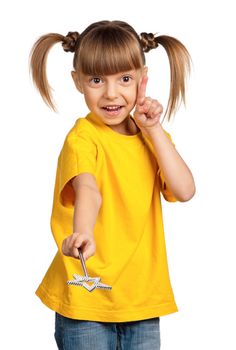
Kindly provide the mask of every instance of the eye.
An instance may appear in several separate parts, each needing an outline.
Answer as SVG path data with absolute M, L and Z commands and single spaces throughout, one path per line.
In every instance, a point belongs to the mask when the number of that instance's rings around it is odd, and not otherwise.
M 90 80 L 90 82 L 96 84 L 96 85 L 101 83 L 102 79 L 101 81 L 101 78 L 97 77 L 92 77 Z
M 122 77 L 122 81 L 125 83 L 129 83 L 131 80 L 132 79 L 131 76 L 127 75 L 126 75 Z
M 88 78 L 88 85 L 92 88 L 99 88 L 103 85 L 104 81 L 102 77 L 96 76 L 91 76 L 89 77 Z

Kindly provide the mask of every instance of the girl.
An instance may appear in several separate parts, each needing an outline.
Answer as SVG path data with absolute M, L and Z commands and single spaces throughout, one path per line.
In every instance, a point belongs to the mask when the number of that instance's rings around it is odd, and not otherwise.
M 189 66 L 190 59 L 186 48 L 176 38 L 143 33 L 139 36 L 131 26 L 121 21 L 102 21 L 92 24 L 81 33 L 69 32 L 67 36 L 56 34 L 43 35 L 33 46 L 31 58 L 31 67 L 33 79 L 45 102 L 54 109 L 51 92 L 46 75 L 46 63 L 48 52 L 54 44 L 61 42 L 64 50 L 74 52 L 74 69 L 72 75 L 76 88 L 83 94 L 90 113 L 84 118 L 79 118 L 67 136 L 59 156 L 51 221 L 52 231 L 59 249 L 36 293 L 45 304 L 56 312 L 56 326 L 55 337 L 59 349 L 73 350 L 77 349 L 114 349 L 145 350 L 160 349 L 159 317 L 177 311 L 169 278 L 162 219 L 160 191 L 167 201 L 187 201 L 194 195 L 195 187 L 191 172 L 176 150 L 169 135 L 163 130 L 160 120 L 163 110 L 162 105 L 156 100 L 146 96 L 147 70 L 144 53 L 161 45 L 165 48 L 170 61 L 171 79 L 170 94 L 166 114 L 168 120 L 174 114 L 180 101 L 185 99 L 185 79 Z M 78 260 L 79 248 L 82 253 L 91 276 L 101 276 L 104 283 L 112 286 L 112 290 L 95 289 L 91 294 L 84 288 L 66 285 L 73 273 L 83 274 Z

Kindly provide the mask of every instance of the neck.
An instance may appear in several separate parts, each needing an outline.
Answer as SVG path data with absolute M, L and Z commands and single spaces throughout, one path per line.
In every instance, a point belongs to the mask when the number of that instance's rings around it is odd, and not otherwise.
M 115 131 L 121 134 L 128 135 L 134 135 L 138 133 L 139 131 L 139 129 L 135 123 L 132 117 L 128 116 L 123 122 L 118 125 L 110 126 L 109 127 L 113 129 Z

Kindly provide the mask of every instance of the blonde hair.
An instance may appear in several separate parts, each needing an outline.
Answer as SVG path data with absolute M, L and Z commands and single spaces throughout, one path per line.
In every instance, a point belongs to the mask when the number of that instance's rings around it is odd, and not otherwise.
M 109 75 L 134 69 L 141 69 L 145 64 L 145 57 L 144 53 L 158 47 L 159 44 L 163 46 L 168 56 L 170 65 L 170 90 L 168 103 L 165 115 L 169 119 L 173 116 L 182 100 L 185 104 L 185 88 L 186 78 L 190 70 L 190 56 L 186 48 L 180 41 L 173 37 L 164 35 L 158 36 L 151 33 L 142 32 L 139 36 L 133 28 L 125 22 L 119 21 L 101 21 L 92 24 L 85 29 L 80 35 L 78 32 L 70 32 L 65 36 L 54 33 L 44 35 L 36 41 L 31 51 L 30 62 L 30 67 L 33 80 L 43 99 L 48 106 L 55 110 L 55 107 L 53 102 L 51 88 L 48 82 L 46 71 L 47 56 L 52 46 L 60 41 L 65 52 L 74 52 L 73 66 L 76 71 L 91 75 Z

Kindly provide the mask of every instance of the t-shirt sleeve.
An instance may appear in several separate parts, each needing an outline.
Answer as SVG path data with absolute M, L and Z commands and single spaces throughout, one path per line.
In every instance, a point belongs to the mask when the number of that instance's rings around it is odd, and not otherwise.
M 70 207 L 74 205 L 75 196 L 73 188 L 71 183 L 71 179 L 78 175 L 82 173 L 90 173 L 96 177 L 97 159 L 97 148 L 91 136 L 87 132 L 83 130 L 77 133 L 73 133 L 68 135 L 64 143 L 60 156 L 59 183 L 59 197 L 61 204 L 67 207 Z
M 158 173 L 160 185 L 160 189 L 163 196 L 167 201 L 172 202 L 176 202 L 177 200 L 176 198 L 168 187 L 165 180 L 164 176 L 160 168 L 159 167 Z M 166 134 L 172 143 L 174 146 L 174 144 L 171 137 L 169 133 L 166 132 Z

